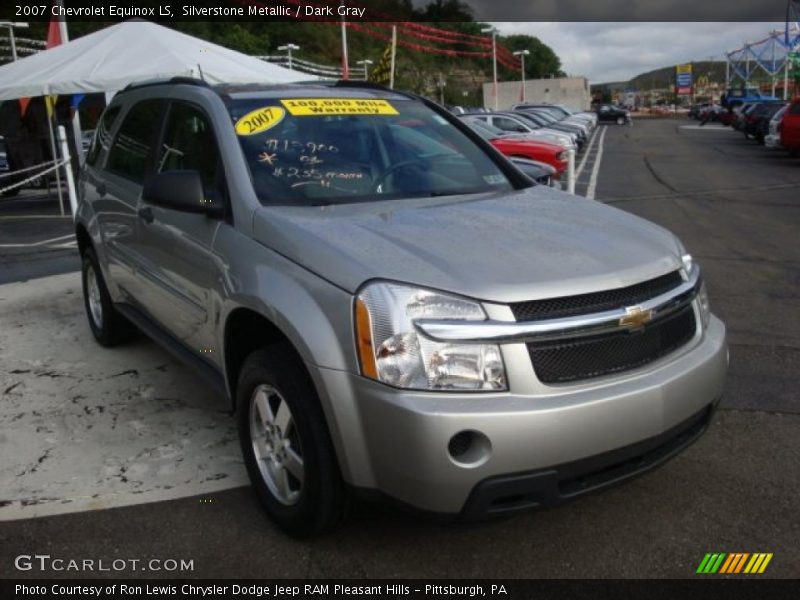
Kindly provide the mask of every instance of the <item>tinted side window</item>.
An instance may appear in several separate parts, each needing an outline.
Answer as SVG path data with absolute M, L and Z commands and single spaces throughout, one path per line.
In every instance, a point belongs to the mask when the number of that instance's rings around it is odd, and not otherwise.
M 163 104 L 163 100 L 146 100 L 137 104 L 128 112 L 121 126 L 110 151 L 106 166 L 108 170 L 137 183 L 143 183 L 147 166 L 147 160 L 160 126 Z
M 800 102 L 798 102 L 793 104 L 789 110 L 790 114 L 795 115 L 800 115 Z
M 500 117 L 493 117 L 493 125 L 505 131 L 516 132 L 522 127 L 518 123 L 511 119 Z
M 213 191 L 216 181 L 219 154 L 216 140 L 209 120 L 201 110 L 188 104 L 175 102 L 170 110 L 164 135 L 156 163 L 158 172 L 174 170 L 196 170 L 200 174 L 207 193 Z
M 91 146 L 86 158 L 87 164 L 94 166 L 102 150 L 108 151 L 111 144 L 111 132 L 115 121 L 120 111 L 120 107 L 116 106 L 106 110 L 97 125 L 97 129 Z

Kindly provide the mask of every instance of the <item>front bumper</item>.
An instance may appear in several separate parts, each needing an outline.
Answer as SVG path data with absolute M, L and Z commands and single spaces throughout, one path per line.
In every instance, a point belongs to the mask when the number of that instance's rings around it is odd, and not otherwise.
M 724 324 L 713 316 L 707 329 L 684 349 L 644 368 L 580 385 L 544 385 L 537 383 L 528 358 L 528 374 L 518 376 L 525 369 L 524 344 L 503 346 L 512 391 L 486 394 L 420 392 L 395 389 L 342 371 L 320 370 L 314 375 L 328 408 L 332 432 L 346 480 L 356 487 L 380 491 L 396 500 L 428 512 L 474 516 L 556 502 L 649 470 L 684 448 L 704 431 L 709 414 L 722 395 L 728 360 Z M 459 432 L 471 432 L 485 443 L 466 461 L 455 460 L 448 445 Z M 598 479 L 596 474 L 616 470 L 612 476 Z
M 781 148 L 781 140 L 780 135 L 770 134 L 764 137 L 765 146 L 768 148 Z

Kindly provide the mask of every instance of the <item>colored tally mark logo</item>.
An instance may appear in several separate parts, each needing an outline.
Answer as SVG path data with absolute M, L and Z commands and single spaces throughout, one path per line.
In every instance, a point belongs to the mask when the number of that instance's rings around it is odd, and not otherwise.
M 773 553 L 707 553 L 699 565 L 696 571 L 697 574 L 760 574 L 764 573 L 773 556 Z

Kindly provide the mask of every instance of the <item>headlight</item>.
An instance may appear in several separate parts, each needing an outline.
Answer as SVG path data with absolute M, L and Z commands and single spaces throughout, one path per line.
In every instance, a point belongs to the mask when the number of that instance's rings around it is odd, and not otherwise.
M 698 268 L 691 255 L 687 253 L 685 253 L 681 256 L 681 260 L 683 264 L 683 268 L 686 280 L 687 278 L 687 281 L 697 268 Z
M 696 299 L 703 329 L 707 328 L 710 318 L 710 305 L 705 282 L 702 281 L 696 297 Z M 683 263 L 687 280 L 696 270 L 699 270 L 699 266 L 694 261 L 690 254 L 683 254 L 681 258 Z
M 375 283 L 365 286 L 355 299 L 355 334 L 362 375 L 393 386 L 408 389 L 494 391 L 507 390 L 507 381 L 499 346 L 495 344 L 456 344 L 435 342 L 418 333 L 414 326 L 414 320 L 424 318 L 467 320 L 486 320 L 486 315 L 480 304 L 474 301 L 438 292 L 389 283 Z

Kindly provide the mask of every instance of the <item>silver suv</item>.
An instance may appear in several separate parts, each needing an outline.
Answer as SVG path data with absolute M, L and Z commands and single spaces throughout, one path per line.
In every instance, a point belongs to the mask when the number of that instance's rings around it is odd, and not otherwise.
M 80 204 L 77 219 L 86 310 L 93 336 L 105 347 L 120 343 L 139 328 L 205 375 L 237 415 L 244 459 L 258 497 L 271 517 L 291 535 L 311 535 L 337 522 L 349 494 L 386 498 L 432 513 L 479 519 L 567 500 L 627 479 L 663 463 L 701 436 L 722 393 L 727 361 L 724 325 L 711 314 L 699 268 L 673 234 L 632 214 L 534 184 L 453 115 L 422 98 L 366 84 L 331 83 L 210 87 L 197 81 L 174 80 L 131 87 L 115 96 L 101 119 L 79 181 Z

